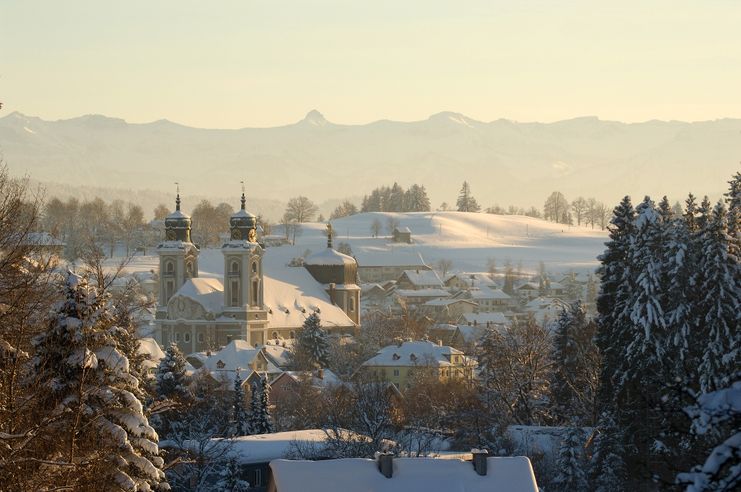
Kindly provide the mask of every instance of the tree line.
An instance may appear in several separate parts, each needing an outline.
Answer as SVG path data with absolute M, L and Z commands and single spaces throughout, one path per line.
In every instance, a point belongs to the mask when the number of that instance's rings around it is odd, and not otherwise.
M 368 195 L 364 196 L 360 210 L 362 212 L 418 212 L 431 211 L 430 202 L 425 187 L 415 184 L 412 185 L 406 190 L 395 182 L 391 187 L 387 186 L 383 186 L 376 188 Z

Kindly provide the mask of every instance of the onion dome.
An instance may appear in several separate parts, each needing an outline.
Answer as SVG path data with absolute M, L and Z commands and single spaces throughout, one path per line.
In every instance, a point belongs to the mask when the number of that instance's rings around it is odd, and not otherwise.
M 191 217 L 183 213 L 180 208 L 181 202 L 178 189 L 176 200 L 176 207 L 175 211 L 168 215 L 165 219 L 165 226 L 166 240 L 171 241 L 176 241 L 191 242 L 191 232 L 192 222 Z
M 246 198 L 243 190 L 241 198 L 241 205 L 240 209 L 230 217 L 230 234 L 231 240 L 247 241 L 252 242 L 257 242 L 256 231 L 256 225 L 257 223 L 256 216 L 245 210 Z

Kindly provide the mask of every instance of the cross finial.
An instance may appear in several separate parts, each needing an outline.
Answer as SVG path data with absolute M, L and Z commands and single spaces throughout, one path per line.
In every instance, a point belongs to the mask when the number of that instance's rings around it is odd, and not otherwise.
M 328 248 L 332 248 L 333 229 L 331 223 L 327 223 L 327 246 Z
M 176 211 L 180 211 L 180 202 L 181 204 L 179 193 L 179 182 L 175 182 L 174 184 L 176 184 L 176 193 L 177 191 L 176 200 Z
M 242 186 L 241 205 L 241 209 L 244 210 L 245 210 L 246 201 L 245 192 L 245 185 L 243 180 L 240 182 Z

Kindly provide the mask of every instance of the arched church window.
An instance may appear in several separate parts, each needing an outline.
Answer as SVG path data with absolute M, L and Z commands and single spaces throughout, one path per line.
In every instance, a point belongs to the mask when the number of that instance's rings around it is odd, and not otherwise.
M 190 333 L 185 332 L 183 336 L 184 342 L 189 343 L 191 341 L 191 337 Z
M 354 297 L 350 297 L 349 300 L 349 310 L 350 312 L 354 312 L 355 310 L 355 299 Z
M 295 333 L 294 331 L 290 331 L 289 336 L 290 339 L 294 339 L 295 337 Z
M 251 267 L 253 273 L 257 273 L 257 262 L 252 262 Z
M 253 305 L 257 305 L 259 296 L 258 295 L 258 281 L 256 280 L 252 282 L 252 303 Z
M 240 265 L 238 261 L 234 260 L 233 260 L 230 265 L 230 272 L 233 273 L 239 273 L 240 269 Z
M 170 261 L 166 261 L 164 266 L 165 266 L 164 270 L 166 274 L 174 274 L 175 268 L 174 262 Z

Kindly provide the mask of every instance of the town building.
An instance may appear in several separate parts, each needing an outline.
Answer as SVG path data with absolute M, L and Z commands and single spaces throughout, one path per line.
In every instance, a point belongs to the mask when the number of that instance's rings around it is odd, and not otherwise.
M 362 283 L 371 283 L 375 282 L 380 283 L 397 279 L 406 270 L 431 270 L 431 267 L 425 263 L 420 253 L 406 250 L 404 247 L 399 247 L 389 251 L 360 251 L 356 254 L 359 278 Z
M 377 352 L 375 356 L 364 362 L 358 372 L 368 376 L 393 383 L 396 387 L 403 391 L 410 386 L 411 378 L 416 370 L 429 371 L 441 381 L 455 380 L 462 381 L 472 381 L 474 369 L 476 362 L 461 351 L 450 346 L 435 343 L 425 340 L 418 341 L 405 341 L 397 344 L 384 347 Z
M 176 199 L 176 210 L 165 219 L 165 240 L 158 245 L 159 265 L 159 295 L 155 318 L 155 338 L 164 347 L 175 341 L 184 353 L 203 352 L 225 346 L 234 340 L 243 340 L 253 347 L 265 344 L 268 339 L 293 339 L 308 316 L 315 312 L 321 317 L 323 328 L 330 332 L 354 334 L 359 326 L 360 288 L 356 285 L 357 265 L 354 259 L 333 250 L 331 229 L 328 235 L 328 248 L 307 258 L 304 267 L 291 268 L 281 266 L 266 274 L 263 262 L 265 249 L 258 243 L 256 217 L 245 209 L 245 196 L 243 191 L 240 209 L 230 217 L 229 238 L 222 246 L 224 273 L 222 278 L 200 278 L 198 264 L 200 248 L 191 241 L 192 219 L 181 211 L 179 192 Z

